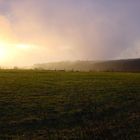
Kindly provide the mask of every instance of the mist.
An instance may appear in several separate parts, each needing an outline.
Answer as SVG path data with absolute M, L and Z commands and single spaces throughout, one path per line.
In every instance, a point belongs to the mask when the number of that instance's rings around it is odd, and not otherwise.
M 138 0 L 133 1 L 131 0 L 124 1 L 120 0 L 115 1 L 109 0 L 100 0 L 96 1 L 92 0 L 68 0 L 70 1 L 62 0 L 21 0 L 23 1 L 15 0 L 6 0 L 8 1 L 0 0 L 0 44 L 5 43 L 6 52 L 4 57 L 0 61 L 1 65 L 8 66 L 22 66 L 31 65 L 37 63 L 49 62 L 56 61 L 64 61 L 68 60 L 72 61 L 77 60 L 100 60 L 115 59 L 140 58 L 140 27 L 139 29 L 140 21 L 139 13 L 140 11 L 140 1 Z M 18 48 L 16 44 L 24 44 L 30 46 L 28 49 L 24 48 Z

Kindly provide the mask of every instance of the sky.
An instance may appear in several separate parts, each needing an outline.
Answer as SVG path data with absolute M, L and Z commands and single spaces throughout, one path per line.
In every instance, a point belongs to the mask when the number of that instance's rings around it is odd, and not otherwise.
M 116 59 L 139 58 L 140 56 L 140 0 L 0 0 L 0 66 L 29 66 L 38 63 L 42 63 L 56 61 L 64 61 L 71 60 L 69 61 L 80 60 L 101 60 Z

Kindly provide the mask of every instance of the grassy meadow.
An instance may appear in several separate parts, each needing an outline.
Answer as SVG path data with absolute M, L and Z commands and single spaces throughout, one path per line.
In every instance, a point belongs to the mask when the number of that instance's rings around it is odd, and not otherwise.
M 100 72 L 70 72 L 58 71 L 24 70 L 0 70 L 0 140 L 70 140 L 113 140 L 139 140 L 140 138 L 140 73 L 122 73 Z

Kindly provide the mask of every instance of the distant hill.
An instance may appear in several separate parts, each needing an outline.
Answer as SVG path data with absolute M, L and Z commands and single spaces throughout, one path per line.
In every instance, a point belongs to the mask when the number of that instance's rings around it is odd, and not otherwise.
M 54 62 L 50 63 L 36 64 L 35 63 L 34 68 L 38 69 L 55 70 L 63 70 L 70 71 L 68 70 L 79 71 L 114 71 L 131 72 L 140 72 L 140 59 L 128 59 L 126 60 L 117 60 L 101 61 L 70 61 Z

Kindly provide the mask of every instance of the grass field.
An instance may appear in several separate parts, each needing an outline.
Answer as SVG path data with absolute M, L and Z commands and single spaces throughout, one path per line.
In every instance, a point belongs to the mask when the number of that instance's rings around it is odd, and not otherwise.
M 0 140 L 6 139 L 21 140 L 64 140 L 79 140 L 77 139 L 86 140 L 113 140 L 140 140 L 140 73 L 115 73 L 79 72 L 46 71 L 24 70 L 0 70 Z

